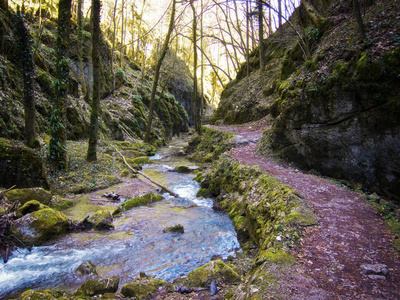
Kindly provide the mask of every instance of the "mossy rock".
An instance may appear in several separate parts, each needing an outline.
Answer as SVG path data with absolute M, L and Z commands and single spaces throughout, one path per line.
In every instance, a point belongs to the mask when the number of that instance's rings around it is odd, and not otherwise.
M 24 300 L 54 300 L 58 299 L 54 296 L 52 294 L 50 290 L 36 290 L 30 289 L 22 293 L 22 295 L 17 299 Z
M 151 161 L 148 156 L 141 156 L 143 157 L 138 157 L 133 159 L 133 162 L 138 165 L 148 164 L 152 162 Z
M 113 230 L 114 228 L 113 221 L 113 217 L 111 213 L 109 211 L 105 210 L 99 210 L 93 215 L 88 218 L 87 221 L 89 223 L 97 230 Z
M 153 203 L 158 202 L 164 199 L 161 195 L 156 194 L 152 193 L 148 193 L 144 195 L 139 197 L 132 198 L 128 200 L 119 206 L 113 213 L 113 215 L 132 209 L 132 208 L 147 205 Z
M 121 294 L 126 297 L 131 297 L 135 299 L 149 299 L 155 296 L 160 288 L 165 288 L 169 293 L 174 291 L 173 285 L 166 281 L 158 279 L 150 278 L 151 279 L 142 278 L 133 281 L 124 285 L 121 290 Z
M 210 285 L 212 280 L 215 280 L 217 282 L 224 282 L 228 283 L 233 284 L 241 282 L 241 278 L 239 274 L 221 260 L 216 260 L 208 263 L 192 271 L 187 275 L 188 283 L 188 287 L 199 287 L 208 288 Z
M 0 170 L 3 170 L 0 174 L 0 185 L 6 187 L 17 185 L 17 188 L 40 187 L 47 189 L 49 189 L 49 183 L 46 176 L 43 158 L 36 154 L 34 150 L 25 146 L 22 142 L 7 140 L 3 138 L 0 138 Z
M 31 213 L 48 207 L 36 200 L 31 200 L 27 202 L 24 205 L 18 209 L 17 213 L 17 217 L 19 218 L 29 213 Z
M 174 169 L 175 172 L 182 173 L 191 173 L 192 171 L 193 170 L 189 167 L 184 165 L 178 165 L 180 166 L 176 166 Z
M 14 222 L 11 228 L 11 233 L 26 245 L 32 245 L 37 246 L 42 244 L 47 241 L 66 233 L 67 229 L 69 225 L 69 221 L 65 215 L 58 211 L 56 211 L 50 208 L 46 208 L 27 214 Z
M 107 293 L 115 293 L 118 289 L 119 282 L 119 278 L 117 277 L 111 277 L 107 278 L 97 277 L 98 278 L 93 278 L 89 279 L 79 288 L 75 294 L 77 295 L 90 296 L 101 295 Z
M 52 194 L 48 191 L 42 188 L 25 188 L 23 189 L 14 189 L 9 191 L 5 193 L 5 195 L 10 203 L 14 203 L 19 202 L 21 206 L 22 205 L 32 200 L 36 200 L 41 203 L 48 206 L 52 198 Z
M 173 233 L 178 233 L 183 234 L 184 232 L 184 226 L 180 224 L 175 224 L 175 225 L 167 227 L 163 230 L 164 233 L 168 232 Z

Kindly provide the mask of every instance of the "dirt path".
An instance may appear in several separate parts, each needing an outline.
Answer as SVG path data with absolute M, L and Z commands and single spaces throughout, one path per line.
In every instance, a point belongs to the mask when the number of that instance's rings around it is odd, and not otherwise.
M 301 194 L 313 205 L 315 212 L 319 218 L 319 225 L 308 229 L 301 246 L 296 249 L 295 255 L 307 274 L 311 276 L 317 283 L 319 288 L 324 290 L 330 295 L 328 299 L 400 299 L 400 260 L 392 245 L 393 238 L 388 232 L 382 220 L 368 203 L 364 195 L 351 191 L 324 178 L 304 173 L 297 169 L 285 164 L 279 163 L 274 159 L 260 156 L 255 153 L 257 137 L 261 137 L 262 128 L 267 125 L 267 120 L 260 123 L 224 127 L 212 126 L 216 129 L 235 132 L 239 140 L 249 138 L 246 146 L 242 141 L 241 146 L 231 150 L 232 156 L 241 163 L 252 165 L 260 165 L 265 172 L 269 173 Z M 365 264 L 386 264 L 390 273 L 386 276 L 367 276 L 361 266 Z M 314 299 L 311 294 L 310 298 Z

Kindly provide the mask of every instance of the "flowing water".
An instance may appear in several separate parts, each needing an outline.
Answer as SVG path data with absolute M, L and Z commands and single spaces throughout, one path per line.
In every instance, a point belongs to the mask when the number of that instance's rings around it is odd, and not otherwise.
M 164 193 L 165 201 L 149 206 L 136 208 L 127 212 L 121 217 L 114 220 L 115 231 L 106 232 L 83 232 L 70 234 L 51 245 L 38 247 L 34 247 L 31 251 L 20 249 L 14 252 L 6 264 L 0 263 L 0 298 L 30 288 L 59 288 L 74 292 L 85 280 L 76 276 L 75 271 L 82 262 L 90 260 L 97 266 L 98 274 L 104 277 L 115 276 L 121 277 L 120 285 L 138 277 L 139 271 L 169 281 L 185 274 L 211 260 L 212 256 L 217 255 L 224 257 L 235 255 L 235 251 L 240 248 L 232 223 L 226 214 L 213 211 L 211 199 L 195 198 L 199 187 L 197 182 L 193 181 L 194 174 L 180 174 L 172 171 L 175 166 L 180 164 L 191 165 L 186 159 L 178 156 L 169 156 L 172 152 L 180 150 L 179 143 L 162 149 L 152 159 L 154 163 L 144 166 L 144 172 L 155 180 L 168 187 L 181 197 L 173 198 Z M 185 230 L 184 234 L 163 233 L 164 227 L 182 224 Z

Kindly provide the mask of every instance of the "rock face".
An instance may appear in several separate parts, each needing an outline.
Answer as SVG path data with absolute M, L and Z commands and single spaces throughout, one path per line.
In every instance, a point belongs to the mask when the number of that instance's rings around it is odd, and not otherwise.
M 45 174 L 43 159 L 33 151 L 33 149 L 26 147 L 23 143 L 0 138 L 0 186 L 8 188 L 15 185 L 19 188 L 40 187 L 47 189 L 50 187 Z
M 33 245 L 38 246 L 53 238 L 65 233 L 69 224 L 69 222 L 65 215 L 50 208 L 45 208 L 40 210 L 29 213 L 18 219 L 14 222 L 11 228 L 11 233 L 26 245 Z
M 293 90 L 290 97 L 282 91 L 282 96 L 286 97 L 287 103 L 278 115 L 269 138 L 275 151 L 282 157 L 293 162 L 306 169 L 314 169 L 325 175 L 357 182 L 371 190 L 399 198 L 400 186 L 400 130 L 399 117 L 400 89 L 396 87 L 394 75 L 400 66 L 400 47 L 387 52 L 379 61 L 364 53 L 347 63 L 340 64 L 335 69 L 340 69 L 341 77 L 327 81 L 317 82 L 320 91 L 315 94 L 309 85 L 300 90 Z M 382 66 L 385 70 L 378 71 L 374 70 L 378 66 Z M 371 72 L 372 78 L 368 80 L 364 77 Z M 349 85 L 348 81 L 354 82 Z

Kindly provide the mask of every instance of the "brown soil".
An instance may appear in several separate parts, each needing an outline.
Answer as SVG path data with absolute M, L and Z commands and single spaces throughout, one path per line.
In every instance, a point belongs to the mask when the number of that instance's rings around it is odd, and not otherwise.
M 319 219 L 319 225 L 306 229 L 302 244 L 296 248 L 293 254 L 307 274 L 312 277 L 318 286 L 308 289 L 318 288 L 326 291 L 324 299 L 400 299 L 400 259 L 393 246 L 394 237 L 390 235 L 381 218 L 367 201 L 365 195 L 350 190 L 327 179 L 305 173 L 287 164 L 278 161 L 272 157 L 261 157 L 255 153 L 257 137 L 261 137 L 262 129 L 266 127 L 269 121 L 265 119 L 259 122 L 237 126 L 214 126 L 216 129 L 235 132 L 241 138 L 248 138 L 249 142 L 245 145 L 231 150 L 231 155 L 240 162 L 249 165 L 259 165 L 265 171 L 298 192 L 313 205 L 314 210 Z M 361 264 L 386 264 L 389 269 L 389 275 L 384 279 L 370 279 L 361 269 Z M 292 289 L 305 289 L 301 285 Z

